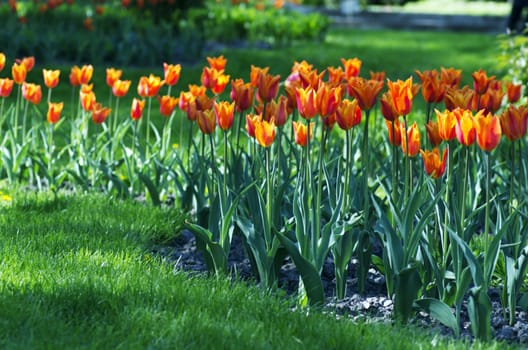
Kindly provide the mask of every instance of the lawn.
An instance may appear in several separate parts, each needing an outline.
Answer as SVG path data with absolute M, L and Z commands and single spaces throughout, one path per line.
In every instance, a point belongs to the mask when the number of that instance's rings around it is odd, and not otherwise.
M 175 271 L 172 263 L 150 253 L 153 246 L 176 236 L 183 217 L 176 209 L 162 209 L 130 201 L 124 201 L 99 195 L 65 194 L 55 198 L 51 194 L 17 191 L 10 200 L 4 196 L 0 213 L 0 251 L 2 255 L 2 268 L 0 277 L 0 345 L 2 349 L 224 349 L 381 349 L 437 348 L 466 349 L 469 344 L 428 335 L 411 327 L 405 328 L 387 324 L 358 324 L 345 319 L 339 320 L 315 310 L 294 310 L 295 301 L 280 296 L 268 294 L 254 286 L 232 282 L 225 278 L 192 277 L 181 271 Z M 475 343 L 474 349 L 500 349 L 505 345 Z

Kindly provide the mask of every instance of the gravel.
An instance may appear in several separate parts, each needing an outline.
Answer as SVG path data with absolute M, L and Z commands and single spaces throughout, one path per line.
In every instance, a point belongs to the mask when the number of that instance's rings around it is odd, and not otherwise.
M 358 292 L 355 274 L 357 262 L 352 260 L 349 266 L 349 272 L 347 280 L 347 296 L 342 300 L 336 300 L 335 295 L 335 284 L 332 261 L 329 257 L 322 272 L 323 287 L 325 287 L 326 299 L 324 310 L 338 318 L 347 318 L 353 321 L 376 322 L 392 323 L 393 301 L 387 297 L 384 276 L 374 269 L 370 269 L 367 277 L 366 292 L 362 294 Z M 493 308 L 491 320 L 493 339 L 519 345 L 528 345 L 528 311 L 516 310 L 516 321 L 513 325 L 509 325 L 509 317 L 500 304 L 500 291 L 492 288 L 489 293 Z M 183 270 L 192 274 L 206 274 L 206 266 L 199 251 L 197 251 L 194 237 L 189 231 L 184 231 L 173 244 L 156 247 L 153 251 L 173 263 L 176 270 Z M 234 236 L 228 262 L 230 270 L 236 278 L 246 281 L 255 281 L 249 261 L 245 255 L 241 239 Z M 454 332 L 430 317 L 426 313 L 420 312 L 410 320 L 411 324 L 424 328 L 433 335 L 441 335 L 454 338 Z M 286 258 L 279 277 L 279 287 L 291 295 L 297 291 L 299 276 L 292 261 Z M 465 301 L 461 313 L 462 328 L 460 336 L 465 339 L 472 340 L 473 338 Z

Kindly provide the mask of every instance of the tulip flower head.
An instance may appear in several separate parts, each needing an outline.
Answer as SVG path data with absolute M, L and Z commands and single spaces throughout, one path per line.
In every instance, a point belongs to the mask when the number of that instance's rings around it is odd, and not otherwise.
M 300 88 L 296 88 L 296 94 L 297 108 L 301 116 L 305 119 L 311 119 L 317 115 L 317 104 L 316 91 L 310 87 L 304 88 L 306 89 Z
M 511 141 L 515 141 L 520 139 L 525 136 L 527 131 L 528 115 L 528 107 L 524 106 L 520 107 L 517 107 L 511 104 L 499 117 L 503 134 Z
M 478 114 L 474 119 L 477 141 L 478 144 L 481 149 L 487 152 L 489 152 L 495 148 L 496 148 L 500 140 L 502 133 L 500 119 L 491 113 L 485 114 Z
M 12 91 L 14 83 L 14 80 L 7 78 L 0 78 L 0 96 L 6 98 L 4 97 L 9 97 Z
M 63 102 L 57 103 L 48 102 L 47 122 L 54 124 L 58 122 L 60 118 L 61 113 L 63 109 Z
M 181 65 L 179 64 L 174 65 L 166 63 L 163 64 L 164 70 L 164 80 L 166 85 L 172 86 L 176 85 L 179 80 L 181 72 Z
M 389 91 L 395 111 L 397 112 L 399 116 L 404 116 L 410 113 L 412 107 L 412 103 L 414 96 L 413 89 L 412 76 L 405 81 L 399 80 L 395 82 L 388 80 L 388 85 Z
M 439 127 L 438 123 L 431 120 L 425 125 L 429 141 L 433 147 L 437 147 L 442 141 L 442 139 L 440 136 L 439 131 Z
M 111 88 L 112 88 L 115 82 L 121 78 L 122 74 L 122 70 L 117 69 L 113 68 L 107 68 L 106 71 L 106 84 Z
M 111 109 L 107 107 L 103 107 L 100 103 L 95 103 L 92 110 L 92 119 L 95 124 L 101 124 L 106 120 L 109 115 L 111 111 Z
M 399 115 L 395 108 L 393 103 L 392 98 L 389 92 L 385 92 L 382 96 L 380 100 L 380 108 L 383 116 L 387 121 L 391 121 L 396 120 L 399 116 Z
M 362 111 L 358 104 L 356 99 L 352 100 L 345 99 L 341 103 L 337 109 L 336 114 L 336 121 L 340 128 L 344 130 L 348 130 L 357 125 L 361 122 L 362 115 Z
M 96 96 L 94 92 L 92 90 L 92 86 L 94 85 L 83 84 L 81 87 L 80 94 L 80 98 L 81 106 L 84 111 L 91 111 L 96 101 Z
M 246 117 L 246 130 L 249 136 L 253 138 L 255 138 L 255 125 L 262 120 L 262 116 L 258 114 L 255 115 L 251 114 L 247 114 Z
M 211 109 L 207 109 L 209 110 L 201 110 L 197 111 L 196 118 L 199 128 L 204 134 L 212 134 L 214 131 L 216 127 L 216 119 L 215 112 Z
M 341 102 L 342 96 L 342 92 L 341 87 L 331 87 L 323 83 L 322 83 L 316 93 L 316 104 L 319 115 L 323 117 L 326 117 L 334 114 L 337 108 Z
M 388 132 L 389 141 L 391 145 L 396 146 L 400 146 L 402 143 L 402 133 L 403 125 L 404 124 L 400 123 L 399 119 L 395 119 L 392 121 L 390 121 L 386 119 L 385 121 Z M 394 127 L 393 129 L 393 125 L 394 123 Z
M 519 101 L 521 97 L 522 93 L 522 84 L 515 84 L 511 82 L 506 82 L 507 98 L 509 103 L 514 103 Z
M 49 70 L 43 69 L 43 73 L 44 83 L 49 89 L 53 89 L 54 88 L 58 85 L 59 81 L 60 74 L 60 70 Z
M 132 102 L 130 115 L 133 120 L 139 120 L 142 116 L 143 111 L 145 106 L 145 100 L 140 100 L 136 98 L 134 98 Z
M 233 123 L 234 117 L 234 109 L 235 105 L 234 102 L 230 103 L 226 101 L 223 101 L 218 103 L 215 102 L 213 107 L 215 112 L 216 120 L 220 128 L 225 131 L 230 129 Z
M 12 77 L 15 83 L 19 85 L 23 83 L 24 82 L 26 78 L 27 72 L 26 66 L 20 63 L 15 62 L 12 67 Z
M 348 79 L 348 91 L 349 95 L 355 97 L 358 101 L 359 106 L 362 110 L 367 111 L 371 109 L 375 105 L 377 98 L 383 87 L 383 81 L 373 80 L 367 80 L 359 77 Z
M 362 62 L 361 60 L 357 58 L 353 58 L 347 59 L 341 58 L 341 62 L 344 68 L 345 72 L 345 79 L 348 80 L 352 77 L 357 77 L 359 74 L 361 68 Z
M 416 73 L 419 77 L 422 83 L 422 87 L 421 89 L 424 100 L 428 103 L 437 103 L 441 102 L 444 98 L 446 89 L 445 85 L 443 84 L 437 71 L 433 70 L 421 72 L 417 70 Z
M 302 147 L 306 147 L 308 140 L 308 127 L 306 123 L 293 121 L 293 126 L 295 142 Z M 309 134 L 310 139 L 311 139 L 313 135 L 313 131 L 315 123 L 311 122 L 313 123 L 310 123 L 310 136 Z
M 219 71 L 221 71 L 225 70 L 226 62 L 227 64 L 227 59 L 222 55 L 221 55 L 217 57 L 207 57 L 207 60 L 211 68 L 213 68 Z
M 447 110 L 441 112 L 435 109 L 435 112 L 437 116 L 438 136 L 444 141 L 448 141 L 453 140 L 456 136 L 456 122 L 455 118 L 454 113 Z
M 4 69 L 6 61 L 6 57 L 4 53 L 0 53 L 0 71 Z
M 258 143 L 263 147 L 267 147 L 271 146 L 275 138 L 275 126 L 273 122 L 269 122 L 264 120 L 260 120 L 255 123 L 255 137 Z
M 472 109 L 472 102 L 475 95 L 475 92 L 467 86 L 465 86 L 461 89 L 451 88 L 447 88 L 444 101 L 447 109 L 451 111 L 455 110 L 456 108 L 465 109 Z
M 486 71 L 482 69 L 478 70 L 472 74 L 473 79 L 473 83 L 475 92 L 479 95 L 482 95 L 487 91 L 490 84 L 495 78 L 495 76 L 488 77 Z
M 265 73 L 261 73 L 259 76 L 257 86 L 257 94 L 258 98 L 262 101 L 268 102 L 275 98 L 278 92 L 280 80 L 280 75 L 275 75 L 275 76 Z
M 442 67 L 440 73 L 440 78 L 442 83 L 447 87 L 457 89 L 459 88 L 462 76 L 462 70 L 460 69 L 450 68 L 446 68 Z
M 144 98 L 147 97 L 155 97 L 158 93 L 161 87 L 164 83 L 159 76 L 156 76 L 151 73 L 148 77 L 144 76 L 141 77 L 138 84 L 137 91 L 139 96 Z
M 35 105 L 36 105 L 40 103 L 42 97 L 42 93 L 41 86 L 36 84 L 29 83 L 23 82 L 22 87 L 22 94 L 24 98 L 25 99 Z
M 462 145 L 467 146 L 472 145 L 475 141 L 476 136 L 476 132 L 474 118 L 472 114 L 471 110 L 463 109 L 457 109 L 453 111 L 456 121 L 456 135 L 458 140 Z M 478 114 L 482 114 L 479 111 Z
M 231 87 L 232 87 L 230 96 L 231 100 L 235 102 L 236 111 L 238 112 L 245 111 L 249 109 L 253 103 L 254 97 L 254 89 L 250 83 L 244 83 L 242 79 L 238 79 L 231 81 Z
M 34 68 L 35 64 L 35 58 L 34 56 L 30 56 L 28 57 L 24 57 L 21 61 L 20 59 L 20 63 L 26 67 L 26 71 L 29 72 Z
M 401 144 L 403 153 L 410 157 L 415 157 L 419 153 L 420 149 L 420 135 L 417 123 L 415 121 L 407 130 L 407 135 L 405 135 L 405 128 L 401 128 L 400 133 L 401 131 Z M 408 147 L 406 146 L 408 141 Z
M 160 107 L 160 114 L 163 116 L 167 117 L 171 116 L 175 108 L 179 101 L 178 98 L 175 98 L 169 95 L 164 95 L 166 96 L 158 96 L 158 100 Z
M 112 87 L 112 92 L 114 96 L 118 97 L 122 97 L 126 96 L 131 85 L 131 81 L 129 80 L 123 80 L 117 79 L 119 80 L 115 81 L 113 86 Z
M 448 151 L 446 148 L 442 154 L 442 158 L 440 160 L 440 154 L 439 149 L 435 147 L 432 151 L 424 150 L 420 150 L 424 164 L 425 171 L 431 178 L 436 179 L 442 177 L 445 172 L 446 168 L 447 159 Z

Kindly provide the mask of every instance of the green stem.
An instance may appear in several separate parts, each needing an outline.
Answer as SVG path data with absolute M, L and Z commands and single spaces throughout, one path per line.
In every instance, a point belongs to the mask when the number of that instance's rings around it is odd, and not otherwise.
M 29 102 L 27 101 L 25 102 L 23 118 L 22 131 L 22 144 L 25 144 L 26 131 L 27 125 L 27 120 L 28 106 Z
M 118 119 L 119 114 L 118 113 L 119 107 L 119 103 L 120 99 L 118 98 L 116 98 L 116 104 L 114 118 L 112 125 L 111 134 L 114 135 L 117 129 Z M 113 138 L 114 137 L 110 138 L 113 139 Z
M 15 139 L 18 132 L 18 127 L 19 111 L 20 107 L 21 89 L 21 85 L 18 86 L 17 94 L 16 105 L 15 109 L 14 122 L 14 129 Z
M 224 132 L 224 157 L 223 182 L 223 191 L 224 199 L 228 198 L 227 197 L 227 180 L 228 160 L 228 140 L 227 135 L 228 131 L 226 129 Z
M 485 153 L 486 157 L 486 196 L 485 217 L 484 240 L 485 246 L 485 250 L 484 251 L 486 255 L 488 251 L 488 241 L 490 214 L 490 203 L 489 199 L 490 195 L 490 166 L 491 168 L 490 159 L 490 154 L 491 153 L 487 152 Z
M 442 253 L 443 261 L 442 266 L 445 268 L 447 264 L 448 246 L 448 228 L 449 222 L 448 224 L 449 201 L 449 192 L 451 183 L 452 173 L 452 165 L 451 142 L 448 142 L 447 145 L 448 158 L 447 159 L 447 172 L 446 187 L 446 191 L 444 195 L 445 206 L 444 211 L 444 228 L 442 231 L 442 247 L 443 255 Z
M 312 243 L 313 247 L 314 257 L 317 250 L 317 243 L 320 238 L 321 224 L 321 208 L 322 186 L 323 182 L 322 179 L 323 161 L 325 150 L 326 142 L 328 131 L 326 128 L 323 128 L 322 142 L 321 144 L 318 162 L 317 192 L 316 193 L 316 205 L 314 215 L 315 213 L 315 238 Z
M 270 177 L 270 150 L 268 146 L 265 150 L 266 172 L 267 199 L 266 208 L 266 212 L 269 228 L 268 232 L 265 232 L 266 236 L 265 238 L 266 244 L 266 251 L 270 252 L 272 243 L 271 237 L 271 233 L 273 225 L 272 208 L 272 189 Z
M 306 200 L 305 204 L 305 208 L 309 208 L 308 203 L 310 202 L 309 198 L 311 191 L 312 187 L 311 170 L 309 159 L 311 144 L 310 131 L 311 133 L 311 124 L 309 120 L 307 120 L 307 143 L 305 155 L 305 185 L 303 193 L 304 199 Z M 314 223 L 314 220 L 310 220 L 305 220 L 305 238 L 303 253 L 307 256 L 309 249 L 309 244 L 313 239 L 312 235 L 314 230 L 310 230 L 310 223 Z M 311 211 L 308 209 L 308 216 Z
M 460 228 L 464 231 L 465 212 L 466 202 L 465 203 L 466 197 L 466 192 L 468 172 L 468 166 L 469 150 L 467 146 L 462 146 L 464 147 L 465 157 L 462 169 L 463 185 L 461 197 L 460 210 L 461 211 L 460 218 Z M 462 237 L 464 237 L 464 232 L 460 232 L 459 234 L 462 234 Z
M 368 186 L 369 176 L 369 159 L 368 144 L 369 124 L 369 120 L 370 110 L 365 111 L 365 119 L 364 132 L 363 139 L 362 152 L 361 156 L 364 162 L 363 167 L 363 202 L 364 220 L 365 228 L 369 229 L 369 214 L 370 206 Z
M 405 165 L 404 186 L 404 203 L 406 203 L 409 196 L 409 174 L 410 170 L 409 151 L 408 134 L 407 129 L 407 120 L 406 116 L 403 116 L 404 123 L 404 127 L 405 145 L 406 145 L 405 150 Z
M 242 126 L 243 112 L 241 111 L 239 115 L 236 132 L 236 148 L 237 158 L 240 153 L 239 145 L 240 135 L 240 131 Z
M 150 157 L 149 156 L 149 152 L 150 142 L 149 144 L 150 136 L 150 121 L 151 109 L 151 105 L 152 97 L 149 97 L 148 100 L 147 122 L 146 131 L 146 141 L 145 150 L 146 158 Z
M 345 139 L 345 170 L 344 175 L 345 173 L 344 186 L 344 204 L 343 209 L 348 212 L 349 206 L 349 197 L 348 199 L 349 182 L 351 163 L 351 134 L 353 129 L 348 129 L 350 130 L 346 130 Z
M 215 191 L 214 180 L 217 172 L 216 169 L 216 164 L 214 148 L 213 133 L 209 134 L 209 138 L 211 151 L 211 168 L 212 174 L 211 179 L 210 198 L 214 199 L 215 195 Z M 212 199 L 210 202 L 212 203 Z
M 510 148 L 511 152 L 511 156 L 510 158 L 511 162 L 510 169 L 510 189 L 509 198 L 510 208 L 510 212 L 513 213 L 515 205 L 514 206 L 513 200 L 513 196 L 515 184 L 515 141 L 513 141 Z
M 392 148 L 392 199 L 395 204 L 397 199 L 397 197 L 396 199 L 397 193 L 397 181 L 398 177 L 397 170 L 397 147 L 395 143 L 396 132 L 395 129 L 395 120 L 391 120 L 392 129 L 391 131 L 393 143 L 391 146 Z

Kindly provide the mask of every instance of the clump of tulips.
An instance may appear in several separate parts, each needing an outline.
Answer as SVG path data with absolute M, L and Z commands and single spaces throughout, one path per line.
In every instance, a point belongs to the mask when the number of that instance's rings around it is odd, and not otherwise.
M 325 262 L 331 259 L 335 269 L 336 297 L 343 298 L 347 293 L 347 277 L 350 261 L 357 260 L 358 292 L 365 292 L 368 270 L 374 267 L 385 275 L 388 295 L 394 300 L 394 318 L 405 323 L 418 309 L 427 312 L 458 333 L 463 302 L 466 298 L 473 331 L 478 338 L 490 339 L 491 305 L 487 291 L 493 287 L 501 289 L 503 306 L 513 324 L 516 310 L 522 303 L 528 252 L 526 218 L 527 177 L 525 149 L 528 111 L 520 84 L 499 80 L 481 69 L 472 73 L 473 86 L 461 86 L 462 72 L 453 68 L 416 72 L 417 79 L 389 80 L 383 72 L 371 72 L 367 78 L 360 76 L 362 62 L 358 58 L 342 59 L 339 67 L 328 67 L 321 71 L 306 61 L 295 62 L 288 77 L 275 76 L 269 67 L 251 67 L 249 82 L 229 76 L 226 57 L 209 57 L 198 84 L 173 94 L 181 73 L 181 66 L 164 63 L 162 77 L 153 74 L 140 78 L 131 106 L 121 111 L 120 100 L 129 93 L 132 81 L 122 79 L 122 71 L 108 67 L 105 80 L 110 91 L 108 101 L 100 102 L 90 82 L 94 68 L 88 65 L 71 69 L 72 100 L 65 110 L 63 102 L 53 102 L 52 91 L 58 84 L 60 71 L 42 70 L 49 103 L 46 118 L 39 108 L 42 92 L 40 85 L 26 82 L 26 73 L 35 66 L 32 58 L 14 61 L 10 78 L 0 78 L 0 123 L 5 135 L 2 147 L 2 173 L 12 182 L 57 188 L 66 180 L 82 187 L 132 197 L 144 194 L 157 206 L 171 196 L 193 215 L 186 226 L 195 236 L 211 274 L 226 274 L 233 235 L 242 236 L 257 279 L 264 289 L 277 289 L 281 266 L 288 255 L 300 273 L 299 298 L 301 305 L 319 305 L 326 299 L 320 275 Z M 426 118 L 414 116 L 413 106 L 416 98 L 424 98 Z M 381 242 L 382 252 L 373 253 L 374 243 Z M 9 98 L 16 83 L 16 98 Z M 5 57 L 1 55 L 0 67 L 4 69 Z M 160 113 L 150 114 L 158 106 Z

